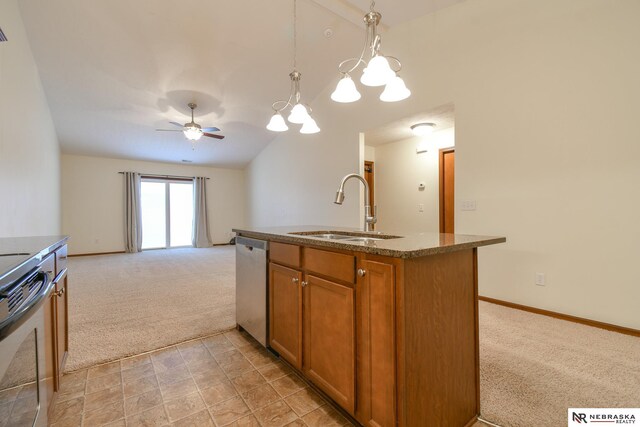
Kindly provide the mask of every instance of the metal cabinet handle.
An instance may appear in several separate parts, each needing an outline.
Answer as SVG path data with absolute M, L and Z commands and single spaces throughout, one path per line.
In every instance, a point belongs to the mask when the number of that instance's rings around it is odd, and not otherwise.
M 291 279 L 292 283 L 293 283 L 295 284 L 299 282 L 299 279 L 297 278 L 293 278 Z
M 302 280 L 301 285 L 302 287 L 306 287 L 308 283 L 309 282 L 303 281 Z
M 60 297 L 64 294 L 65 290 L 65 288 L 60 289 L 59 291 L 55 292 L 55 295 L 59 297 Z
M 366 272 L 366 270 L 362 269 L 358 269 L 357 272 L 358 276 L 363 277 L 365 276 Z

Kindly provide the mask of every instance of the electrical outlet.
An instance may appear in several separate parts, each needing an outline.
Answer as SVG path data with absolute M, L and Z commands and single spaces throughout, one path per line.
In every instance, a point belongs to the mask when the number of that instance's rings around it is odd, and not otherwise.
M 546 284 L 546 282 L 545 273 L 535 273 L 535 284 L 539 286 L 545 286 Z
M 424 204 L 418 204 L 418 212 L 424 212 Z

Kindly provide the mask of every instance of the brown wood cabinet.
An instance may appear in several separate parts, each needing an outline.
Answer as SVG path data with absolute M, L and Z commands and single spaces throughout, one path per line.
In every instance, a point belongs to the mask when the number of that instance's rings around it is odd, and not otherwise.
M 300 266 L 295 269 L 281 265 L 272 256 L 269 270 L 270 346 L 361 424 L 368 427 L 395 427 L 432 426 L 463 427 L 473 425 L 479 413 L 479 359 L 477 293 L 477 249 L 468 249 L 407 259 L 307 246 L 299 247 L 289 244 L 276 250 L 276 258 Z
M 270 315 L 269 330 L 269 342 L 271 347 L 293 366 L 298 369 L 302 369 L 302 292 L 301 288 L 302 272 L 276 264 L 270 262 L 269 269 L 269 311 Z
M 304 313 L 303 317 L 304 333 L 303 373 L 343 408 L 353 415 L 355 410 L 355 319 L 354 290 L 346 286 L 310 275 L 306 275 L 304 285 Z
M 396 266 L 388 262 L 382 262 L 365 259 L 361 263 L 361 270 L 364 274 L 358 283 L 356 296 L 358 303 L 358 401 L 357 419 L 364 425 L 374 427 L 395 425 L 396 411 L 396 308 L 395 300 L 396 284 L 395 274 Z

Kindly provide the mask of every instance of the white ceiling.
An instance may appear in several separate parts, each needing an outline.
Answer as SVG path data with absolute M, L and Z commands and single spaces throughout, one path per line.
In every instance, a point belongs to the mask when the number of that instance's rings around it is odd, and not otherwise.
M 446 104 L 431 110 L 400 119 L 383 125 L 377 128 L 369 130 L 365 132 L 365 145 L 372 146 L 377 146 L 413 137 L 414 136 L 410 127 L 415 124 L 420 123 L 434 123 L 436 126 L 434 131 L 439 131 L 455 127 L 454 112 L 454 104 Z
M 263 128 L 270 117 L 272 101 L 288 97 L 290 83 L 288 75 L 292 68 L 292 0 L 253 1 L 193 0 L 180 1 L 160 0 L 20 0 L 22 13 L 61 145 L 64 153 L 173 162 L 190 159 L 193 163 L 229 167 L 241 167 L 253 159 L 276 135 Z M 309 104 L 327 86 L 337 80 L 336 66 L 341 60 L 359 53 L 364 33 L 360 21 L 370 4 L 367 0 L 299 0 L 298 5 L 298 68 L 302 73 L 302 97 Z M 387 0 L 376 2 L 376 9 L 382 13 L 384 24 L 393 25 L 462 0 Z M 204 138 L 193 149 L 180 133 L 154 132 L 156 128 L 171 128 L 167 121 L 188 122 L 187 102 L 197 102 L 196 121 L 202 125 L 219 127 L 227 138 L 221 141 Z M 326 27 L 334 30 L 331 38 L 324 37 Z

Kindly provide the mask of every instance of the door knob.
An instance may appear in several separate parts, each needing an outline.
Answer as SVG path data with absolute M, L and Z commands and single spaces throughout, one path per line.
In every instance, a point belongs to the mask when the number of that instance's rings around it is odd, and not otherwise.
M 308 282 L 304 281 L 302 281 L 301 284 L 302 288 L 303 287 L 307 286 Z
M 292 283 L 296 284 L 297 283 L 299 282 L 299 279 L 297 278 L 292 278 Z
M 365 276 L 366 272 L 366 270 L 362 269 L 358 269 L 357 272 L 358 276 L 363 277 Z

